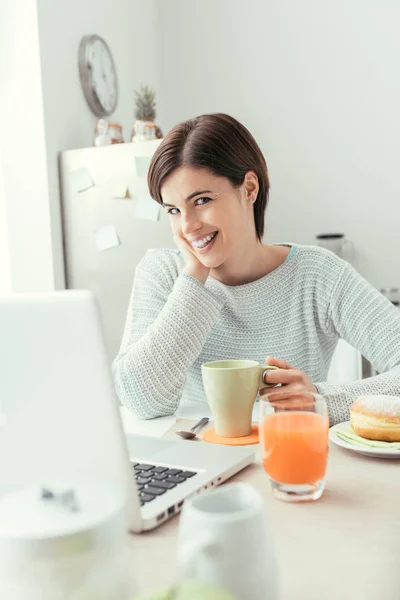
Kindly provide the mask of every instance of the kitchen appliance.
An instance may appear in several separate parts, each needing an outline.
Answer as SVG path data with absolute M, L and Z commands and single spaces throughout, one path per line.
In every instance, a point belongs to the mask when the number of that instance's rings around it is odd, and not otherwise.
M 342 259 L 352 262 L 354 255 L 354 246 L 352 242 L 345 237 L 345 234 L 341 233 L 327 233 L 323 234 L 318 234 L 316 237 L 318 245 L 327 249 L 333 252 Z
M 151 158 L 161 140 L 119 144 L 65 151 L 59 156 L 64 253 L 67 289 L 89 289 L 93 291 L 99 303 L 105 330 L 106 346 L 109 363 L 116 357 L 120 348 L 136 266 L 150 248 L 175 248 L 168 218 L 165 211 L 150 197 L 147 185 L 147 173 Z

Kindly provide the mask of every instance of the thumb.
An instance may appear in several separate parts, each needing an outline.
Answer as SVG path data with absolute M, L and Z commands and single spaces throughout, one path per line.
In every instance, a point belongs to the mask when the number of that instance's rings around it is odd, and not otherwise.
M 283 359 L 279 359 L 272 356 L 267 356 L 265 360 L 266 364 L 271 366 L 275 366 L 281 369 L 291 369 L 293 368 L 287 361 Z

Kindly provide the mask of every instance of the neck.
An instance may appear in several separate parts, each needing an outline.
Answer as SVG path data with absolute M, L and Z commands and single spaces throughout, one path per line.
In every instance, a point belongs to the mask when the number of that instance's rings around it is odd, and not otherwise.
M 262 244 L 257 238 L 252 240 L 248 240 L 240 246 L 235 254 L 221 265 L 215 269 L 211 269 L 210 276 L 215 279 L 226 285 L 233 286 L 241 285 L 255 281 L 266 275 L 275 268 L 274 263 L 274 250 L 272 246 Z

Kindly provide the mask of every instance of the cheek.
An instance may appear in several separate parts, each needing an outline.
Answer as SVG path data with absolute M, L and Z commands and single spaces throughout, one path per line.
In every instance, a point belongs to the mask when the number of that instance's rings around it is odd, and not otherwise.
M 228 238 L 234 241 L 239 239 L 241 234 L 243 234 L 243 230 L 247 227 L 246 215 L 241 212 L 237 211 L 236 213 L 229 215 L 229 218 L 225 218 L 223 225 L 224 232 Z
M 171 229 L 174 234 L 180 232 L 179 219 L 171 217 L 169 217 L 169 221 Z

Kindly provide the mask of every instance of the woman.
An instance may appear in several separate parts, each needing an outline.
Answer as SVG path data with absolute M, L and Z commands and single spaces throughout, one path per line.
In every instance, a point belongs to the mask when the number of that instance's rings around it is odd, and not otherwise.
M 181 123 L 172 129 L 158 148 L 150 165 L 148 180 L 151 195 L 168 213 L 177 250 L 166 249 L 149 251 L 137 267 L 121 350 L 113 365 L 116 389 L 123 404 L 145 419 L 174 413 L 181 402 L 205 402 L 201 376 L 202 362 L 220 359 L 252 359 L 274 365 L 279 368 L 267 374 L 267 383 L 284 385 L 289 390 L 319 391 L 327 400 L 331 424 L 348 420 L 350 406 L 357 396 L 364 394 L 400 395 L 400 311 L 370 285 L 347 263 L 325 249 L 309 246 L 263 244 L 264 216 L 268 199 L 269 181 L 265 160 L 255 140 L 245 127 L 227 114 L 209 114 Z M 331 358 L 339 338 L 343 338 L 358 349 L 382 374 L 365 380 L 334 385 L 325 382 Z

